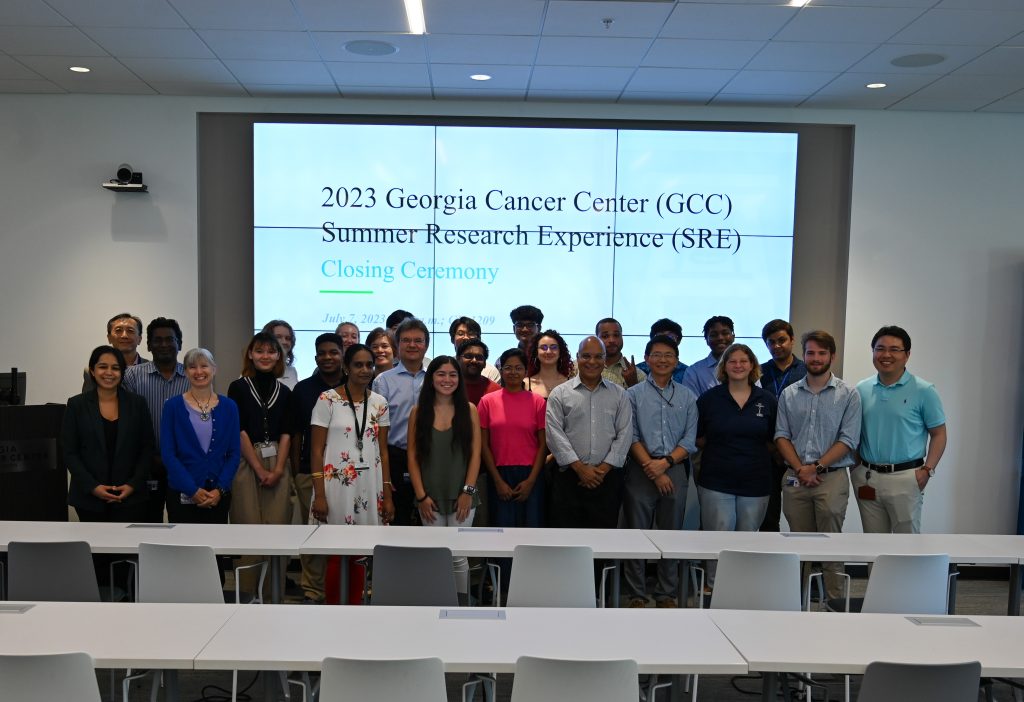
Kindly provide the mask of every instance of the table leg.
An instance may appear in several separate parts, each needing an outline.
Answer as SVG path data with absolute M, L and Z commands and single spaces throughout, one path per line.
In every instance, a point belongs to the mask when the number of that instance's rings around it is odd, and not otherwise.
M 1021 564 L 1010 564 L 1009 592 L 1008 603 L 1008 614 L 1012 616 L 1019 616 L 1021 608 Z
M 777 674 L 773 672 L 766 672 L 768 671 L 762 673 L 762 702 L 774 702 L 776 698 L 777 680 Z
M 951 615 L 955 614 L 955 610 L 957 591 L 957 577 L 949 577 L 948 594 L 947 613 Z M 951 573 L 955 572 L 956 565 L 951 563 L 949 569 Z
M 282 566 L 282 562 L 285 557 L 281 556 L 271 556 L 270 561 L 271 593 L 271 602 L 274 604 L 281 604 L 283 600 L 283 594 L 281 584 Z
M 612 584 L 612 607 L 620 607 L 621 576 L 620 578 L 621 571 L 620 566 L 621 561 L 617 559 L 612 560 L 613 568 L 611 575 L 613 579 Z
M 348 590 L 350 563 L 348 555 L 340 555 L 339 582 L 339 605 L 348 605 Z
M 165 698 L 168 702 L 178 702 L 179 697 L 178 682 L 178 670 L 164 670 Z
M 689 567 L 690 561 L 680 559 L 678 562 L 678 573 L 677 596 L 680 608 L 687 607 L 689 592 Z

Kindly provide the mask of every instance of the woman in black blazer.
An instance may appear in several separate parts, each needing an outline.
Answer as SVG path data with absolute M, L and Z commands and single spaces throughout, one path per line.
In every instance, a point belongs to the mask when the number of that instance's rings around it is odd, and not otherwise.
M 154 440 L 149 410 L 144 399 L 123 389 L 121 383 L 125 360 L 121 352 L 113 347 L 104 345 L 94 349 L 89 360 L 89 371 L 97 387 L 69 399 L 62 426 L 61 439 L 65 458 L 71 478 L 67 502 L 75 508 L 81 521 L 135 522 L 145 520 L 146 486 L 154 451 Z

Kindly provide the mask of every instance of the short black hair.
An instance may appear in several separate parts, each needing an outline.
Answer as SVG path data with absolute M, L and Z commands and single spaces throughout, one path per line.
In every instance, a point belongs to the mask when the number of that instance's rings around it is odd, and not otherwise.
M 649 335 L 651 339 L 666 332 L 670 333 L 682 338 L 683 334 L 681 325 L 671 319 L 663 318 L 654 322 L 651 327 Z
M 780 319 L 773 319 L 764 325 L 762 329 L 761 336 L 762 340 L 767 342 L 768 337 L 780 331 L 785 331 L 791 339 L 795 339 L 795 333 L 793 327 L 788 321 Z
M 478 338 L 471 338 L 465 340 L 458 345 L 456 356 L 461 357 L 467 349 L 474 347 L 478 347 L 482 349 L 485 362 L 489 356 L 489 350 L 486 344 Z
M 403 320 L 399 325 L 395 333 L 396 341 L 400 342 L 403 333 L 410 330 L 418 330 L 424 333 L 427 348 L 429 348 L 430 338 L 429 330 L 423 321 L 414 317 L 410 317 Z
M 606 317 L 598 321 L 595 326 L 595 330 L 594 334 L 599 336 L 599 329 L 601 325 L 606 324 L 613 323 L 617 325 L 621 331 L 622 327 L 621 323 L 614 318 L 610 317 Z
M 110 354 L 114 355 L 120 367 L 122 374 L 127 370 L 126 361 L 122 352 L 114 347 L 107 345 L 103 345 L 96 347 L 92 352 L 88 364 L 88 370 L 93 370 L 101 357 L 105 354 Z M 123 315 L 114 319 L 131 316 L 131 315 Z
M 671 347 L 677 357 L 679 353 L 678 349 L 678 345 L 673 338 L 665 335 L 654 335 L 648 342 L 645 347 L 644 356 L 650 355 L 652 349 L 655 344 L 663 344 Z
M 451 324 L 449 330 L 450 339 L 454 344 L 456 332 L 459 326 L 464 325 L 466 326 L 468 332 L 475 332 L 478 337 L 482 334 L 480 324 L 475 320 L 466 316 L 462 316 L 455 319 Z
M 720 324 L 727 327 L 730 331 L 735 332 L 734 323 L 732 319 L 726 316 L 718 315 L 717 316 L 713 316 L 706 321 L 703 327 L 703 336 L 706 338 L 711 327 L 717 324 Z
M 180 326 L 176 320 L 163 317 L 157 317 L 149 322 L 146 328 L 147 344 L 149 344 L 155 329 L 162 328 L 168 328 L 172 329 L 180 347 L 182 343 L 182 332 Z
M 397 309 L 390 314 L 386 319 L 385 326 L 390 329 L 397 327 L 400 323 L 406 319 L 414 317 L 414 314 L 408 311 L 401 309 Z
M 141 318 L 128 312 L 124 312 L 116 315 L 109 319 L 107 323 L 107 333 L 109 336 L 112 332 L 114 322 L 120 319 L 132 319 L 135 323 L 138 335 L 141 337 L 143 330 L 143 324 Z
M 315 340 L 314 349 L 315 349 L 325 342 L 333 343 L 338 346 L 339 350 L 343 348 L 343 341 L 339 335 L 334 332 L 328 332 L 318 335 Z
M 543 323 L 544 315 L 540 309 L 531 305 L 522 305 L 510 311 L 510 318 L 513 323 L 520 321 L 528 321 L 536 323 L 538 327 Z
M 904 351 L 908 353 L 911 351 L 911 338 L 907 331 L 900 327 L 895 325 L 888 325 L 880 328 L 874 335 L 871 342 L 871 348 L 873 349 L 878 339 L 883 336 L 893 336 L 901 339 L 904 346 Z

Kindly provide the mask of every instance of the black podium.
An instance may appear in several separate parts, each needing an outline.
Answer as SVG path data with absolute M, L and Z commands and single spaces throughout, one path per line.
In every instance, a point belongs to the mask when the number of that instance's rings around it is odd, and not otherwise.
M 67 473 L 64 463 L 59 438 L 65 405 L 50 404 L 23 406 L 0 406 L 0 520 L 67 521 Z

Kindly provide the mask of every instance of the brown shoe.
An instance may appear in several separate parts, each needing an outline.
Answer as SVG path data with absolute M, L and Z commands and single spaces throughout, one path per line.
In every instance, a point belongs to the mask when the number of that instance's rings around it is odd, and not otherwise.
M 667 598 L 663 599 L 656 600 L 656 608 L 678 608 L 677 601 L 673 598 Z
M 646 608 L 647 604 L 647 599 L 638 597 L 634 597 L 630 599 L 628 606 L 630 608 Z

